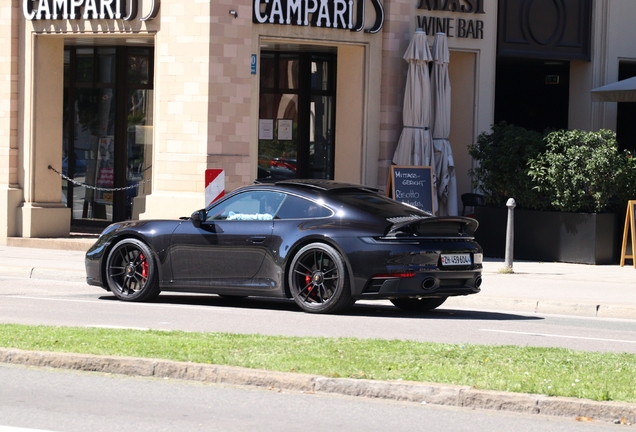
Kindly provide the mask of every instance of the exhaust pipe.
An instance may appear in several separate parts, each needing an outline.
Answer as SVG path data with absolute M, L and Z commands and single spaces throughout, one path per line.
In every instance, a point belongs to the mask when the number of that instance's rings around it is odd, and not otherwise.
M 476 276 L 475 283 L 475 287 L 478 288 L 479 288 L 482 283 L 482 278 L 483 277 L 479 276 L 477 278 Z
M 426 290 L 430 290 L 436 287 L 437 285 L 437 279 L 433 277 L 427 277 L 421 282 L 421 287 Z

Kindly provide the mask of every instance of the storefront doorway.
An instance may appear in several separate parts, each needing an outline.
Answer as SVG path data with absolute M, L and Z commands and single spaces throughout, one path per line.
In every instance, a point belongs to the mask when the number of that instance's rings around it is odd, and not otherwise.
M 636 155 L 636 103 L 632 102 L 621 102 L 617 104 L 617 121 L 616 132 L 618 144 L 620 149 L 629 151 L 632 155 Z M 619 72 L 618 81 L 636 76 L 636 62 L 630 61 L 621 61 L 619 64 Z
M 154 51 L 153 47 L 109 46 L 97 47 L 67 46 L 64 52 L 64 111 L 62 171 L 65 177 L 62 184 L 63 197 L 72 214 L 72 226 L 103 226 L 111 222 L 131 219 L 135 214 L 135 198 L 149 190 L 148 186 L 151 178 L 153 108 L 153 66 Z
M 334 179 L 336 81 L 336 52 L 314 52 L 308 49 L 301 52 L 289 51 L 261 51 L 259 114 L 258 175 L 259 180 L 270 180 L 290 178 Z
M 498 57 L 496 71 L 495 110 L 495 124 L 504 122 L 542 133 L 547 129 L 568 129 L 569 92 L 569 83 L 570 65 L 568 61 L 561 61 L 530 59 Z

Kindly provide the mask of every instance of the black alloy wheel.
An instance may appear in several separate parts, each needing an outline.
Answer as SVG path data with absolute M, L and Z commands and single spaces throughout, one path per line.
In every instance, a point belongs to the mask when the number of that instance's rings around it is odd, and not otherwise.
M 294 257 L 289 270 L 288 280 L 291 293 L 296 303 L 305 311 L 315 313 L 334 313 L 343 311 L 351 307 L 355 302 L 350 292 L 349 279 L 345 264 L 340 254 L 331 246 L 321 243 L 315 243 L 304 246 Z
M 136 239 L 124 239 L 115 245 L 108 255 L 106 266 L 106 278 L 109 289 L 118 299 L 128 301 L 144 301 L 154 299 L 160 292 L 156 267 L 151 250 L 145 243 Z
M 447 297 L 442 297 L 438 298 L 405 298 L 391 299 L 390 301 L 397 307 L 402 310 L 409 312 L 424 312 L 432 310 L 440 306 L 446 301 Z

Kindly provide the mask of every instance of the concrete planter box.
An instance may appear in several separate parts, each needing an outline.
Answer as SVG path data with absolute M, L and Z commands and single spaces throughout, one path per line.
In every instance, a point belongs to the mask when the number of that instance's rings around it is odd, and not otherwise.
M 575 213 L 521 210 L 515 210 L 514 239 L 514 259 L 531 260 L 550 262 L 564 262 L 602 265 L 607 264 L 618 264 L 620 259 L 621 235 L 622 224 L 616 213 Z M 505 243 L 507 216 L 507 208 L 476 207 L 475 217 L 479 222 L 479 228 L 476 233 L 476 239 L 483 248 L 486 257 L 505 258 Z

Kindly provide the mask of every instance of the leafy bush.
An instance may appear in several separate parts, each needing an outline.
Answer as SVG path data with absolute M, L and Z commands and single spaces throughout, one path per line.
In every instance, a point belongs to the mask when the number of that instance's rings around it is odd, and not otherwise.
M 545 137 L 547 145 L 545 151 L 529 161 L 528 175 L 535 184 L 534 189 L 547 196 L 552 207 L 557 210 L 568 212 L 602 212 L 611 211 L 624 204 L 628 194 L 632 194 L 630 180 L 634 178 L 634 163 L 626 155 L 619 152 L 614 132 L 607 130 L 588 132 L 578 130 L 554 131 Z
M 636 199 L 636 160 L 628 153 L 619 152 L 614 132 L 606 130 L 591 132 L 576 130 L 555 131 L 544 135 L 512 125 L 503 123 L 493 126 L 491 133 L 483 133 L 478 137 L 477 144 L 469 146 L 469 153 L 479 165 L 469 172 L 474 176 L 474 186 L 483 192 L 488 205 L 504 207 L 508 198 L 515 198 L 518 208 L 538 210 L 554 210 L 568 212 L 603 212 L 623 210 L 629 199 Z
M 487 204 L 497 207 L 505 206 L 507 199 L 514 197 L 518 208 L 539 209 L 546 207 L 546 199 L 540 191 L 535 189 L 531 179 L 527 174 L 529 160 L 537 157 L 546 147 L 542 134 L 503 122 L 492 127 L 492 133 L 481 133 L 477 140 L 477 144 L 469 146 L 469 154 L 480 164 L 469 172 L 474 178 L 474 186 L 484 194 Z

